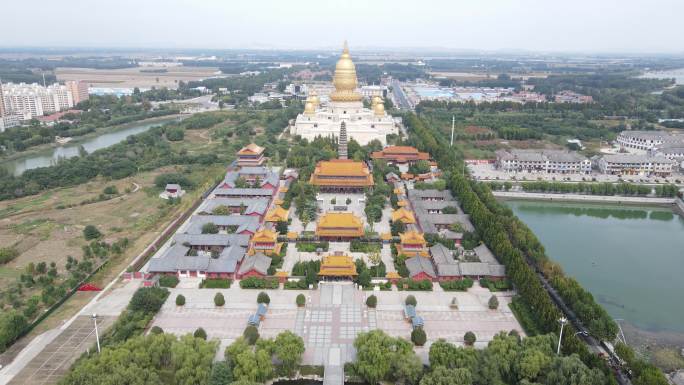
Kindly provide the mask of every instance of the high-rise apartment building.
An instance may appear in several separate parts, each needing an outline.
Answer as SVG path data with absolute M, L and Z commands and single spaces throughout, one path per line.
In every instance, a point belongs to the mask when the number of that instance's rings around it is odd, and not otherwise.
M 64 84 L 70 92 L 72 96 L 74 105 L 76 105 L 83 101 L 89 100 L 88 85 L 86 82 L 78 81 L 68 81 Z
M 78 90 L 78 85 L 74 86 L 61 85 L 56 83 L 46 87 L 39 85 L 35 83 L 31 84 L 19 83 L 21 84 L 5 83 L 3 87 L 4 114 L 10 113 L 20 115 L 23 120 L 26 120 L 52 113 L 69 109 L 75 105 L 72 89 Z M 76 97 L 81 98 L 82 94 Z

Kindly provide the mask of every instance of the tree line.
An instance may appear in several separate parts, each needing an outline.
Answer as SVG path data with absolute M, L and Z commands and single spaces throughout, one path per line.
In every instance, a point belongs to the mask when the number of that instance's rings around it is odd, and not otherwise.
M 381 330 L 358 334 L 354 344 L 358 354 L 355 362 L 346 366 L 346 372 L 358 377 L 369 384 L 376 384 L 383 381 L 406 385 L 470 385 L 477 384 L 526 385 L 594 385 L 608 383 L 607 375 L 597 368 L 588 368 L 576 354 L 565 356 L 555 356 L 557 337 L 552 334 L 546 334 L 521 338 L 513 331 L 508 334 L 502 332 L 497 335 L 482 349 L 476 349 L 471 346 L 459 347 L 440 338 L 429 347 L 429 367 L 424 367 L 420 359 L 413 350 L 410 342 L 400 338 L 390 337 Z M 472 341 L 473 333 L 466 333 Z
M 60 160 L 56 165 L 28 170 L 19 176 L 10 175 L 6 169 L 0 168 L 0 200 L 12 199 L 35 194 L 52 188 L 73 186 L 87 182 L 99 176 L 114 179 L 121 179 L 132 175 L 140 171 L 152 170 L 166 165 L 177 164 L 197 164 L 208 165 L 220 161 L 215 154 L 202 154 L 192 155 L 182 151 L 177 151 L 172 148 L 164 135 L 168 127 L 153 127 L 149 131 L 128 137 L 122 142 L 83 156 Z

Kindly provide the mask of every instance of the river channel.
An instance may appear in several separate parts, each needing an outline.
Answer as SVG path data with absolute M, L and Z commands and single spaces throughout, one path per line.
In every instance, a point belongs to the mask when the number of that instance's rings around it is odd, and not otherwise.
M 568 275 L 574 277 L 591 292 L 615 319 L 623 319 L 639 329 L 651 332 L 665 332 L 684 333 L 684 233 L 684 219 L 666 208 L 569 203 L 518 201 L 513 200 L 504 202 L 524 222 L 532 229 L 544 246 L 549 257 L 560 264 Z
M 97 150 L 111 146 L 122 141 L 128 136 L 137 134 L 146 131 L 155 126 L 158 126 L 177 119 L 177 117 L 154 120 L 127 124 L 123 126 L 109 128 L 108 131 L 80 141 L 53 148 L 48 149 L 38 152 L 33 152 L 27 155 L 2 162 L 2 166 L 7 169 L 15 176 L 21 175 L 26 170 L 42 167 L 47 167 L 53 165 L 61 158 L 70 158 L 79 155 L 81 145 L 87 153 L 91 153 Z

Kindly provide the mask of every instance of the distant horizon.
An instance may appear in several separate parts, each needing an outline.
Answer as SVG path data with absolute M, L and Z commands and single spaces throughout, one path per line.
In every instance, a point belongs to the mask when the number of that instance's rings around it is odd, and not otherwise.
M 70 51 L 113 53 L 125 52 L 138 53 L 186 53 L 191 52 L 198 54 L 204 51 L 211 53 L 236 51 L 257 52 L 301 52 L 334 54 L 341 50 L 341 43 L 339 47 L 321 45 L 317 47 L 303 48 L 278 46 L 268 47 L 200 47 L 142 46 L 123 46 L 113 45 L 109 46 L 83 45 L 79 46 L 59 45 L 51 46 L 29 45 L 0 45 L 0 54 L 25 53 L 41 53 L 66 54 Z M 377 46 L 371 45 L 355 46 L 350 43 L 350 50 L 352 54 L 357 53 L 370 54 L 375 53 L 438 54 L 512 55 L 541 55 L 607 57 L 651 57 L 656 56 L 665 57 L 684 58 L 684 48 L 680 51 L 657 51 L 649 52 L 627 51 L 558 50 L 534 50 L 522 48 L 488 49 L 442 47 L 438 46 L 427 47 L 405 46 Z
M 481 2 L 424 0 L 418 4 L 408 0 L 390 0 L 327 2 L 312 0 L 229 2 L 218 0 L 121 0 L 114 2 L 86 2 L 82 0 L 37 0 L 33 2 L 10 1 L 3 5 L 3 22 L 0 27 L 4 47 L 62 47 L 148 49 L 154 47 L 163 49 L 240 50 L 336 50 L 346 38 L 353 50 L 384 48 L 391 49 L 464 50 L 482 52 L 529 52 L 607 54 L 684 54 L 684 44 L 681 18 L 684 13 L 684 2 L 676 0 L 577 0 L 572 3 L 559 3 L 546 0 L 490 0 Z

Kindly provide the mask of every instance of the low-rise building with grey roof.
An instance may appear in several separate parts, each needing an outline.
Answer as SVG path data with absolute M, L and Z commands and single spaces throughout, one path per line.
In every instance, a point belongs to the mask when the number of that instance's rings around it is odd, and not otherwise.
M 224 198 L 255 198 L 260 197 L 267 198 L 271 198 L 276 194 L 277 189 L 258 188 L 227 188 L 219 186 L 213 190 L 212 195 L 213 197 Z
M 417 256 L 405 260 L 405 264 L 409 272 L 409 277 L 415 280 L 420 280 L 427 279 L 431 280 L 437 278 L 433 265 L 429 259 L 421 256 Z
M 218 256 L 215 257 L 205 252 L 193 252 L 191 247 L 179 243 L 175 243 L 160 255 L 151 259 L 148 266 L 147 271 L 151 273 L 176 275 L 184 277 L 233 278 L 237 268 L 243 257 L 247 249 L 238 245 L 225 247 Z
M 651 156 L 638 154 L 612 154 L 610 155 L 605 155 L 599 159 L 598 164 L 599 169 L 603 174 L 647 175 L 670 176 L 677 162 L 660 155 Z
M 496 151 L 496 167 L 507 172 L 539 172 L 564 174 L 571 173 L 591 173 L 591 161 L 577 152 L 573 152 L 562 150 L 528 149 L 523 150 L 517 149 L 511 150 L 500 150 Z
M 498 264 L 499 262 L 494 255 L 490 250 L 485 244 L 481 244 L 476 247 L 473 250 L 480 261 L 481 262 L 492 264 Z
M 258 229 L 260 225 L 259 217 L 247 215 L 194 215 L 189 220 L 188 226 L 184 233 L 189 234 L 201 234 L 203 226 L 208 223 L 214 223 L 218 228 L 220 234 L 236 234 L 253 235 Z
M 218 207 L 225 206 L 231 214 L 238 214 L 263 217 L 266 213 L 271 200 L 267 198 L 242 198 L 238 197 L 232 198 L 218 198 L 208 199 L 203 202 L 198 210 L 199 213 L 212 214 Z
M 239 280 L 240 279 L 252 276 L 262 277 L 268 275 L 268 270 L 271 265 L 272 259 L 264 254 L 260 252 L 253 255 L 245 257 L 240 265 L 237 276 Z
M 437 243 L 429 248 L 429 252 L 435 264 L 435 265 L 439 266 L 441 264 L 452 264 L 456 263 L 453 257 L 451 250 L 439 243 Z
M 249 243 L 250 237 L 249 235 L 236 234 L 177 234 L 174 238 L 174 242 L 191 248 L 200 251 L 210 251 L 215 250 L 220 252 L 225 248 L 231 246 L 236 246 L 247 247 Z
M 408 195 L 409 199 L 417 201 L 453 201 L 454 199 L 449 190 L 445 190 L 427 189 L 423 190 L 419 189 L 408 189 Z
M 236 188 L 236 181 L 241 178 L 251 186 L 249 187 L 269 189 L 273 190 L 278 188 L 280 178 L 278 173 L 266 167 L 260 166 L 248 166 L 239 168 L 241 169 L 228 171 L 223 181 L 218 186 L 224 189 Z

